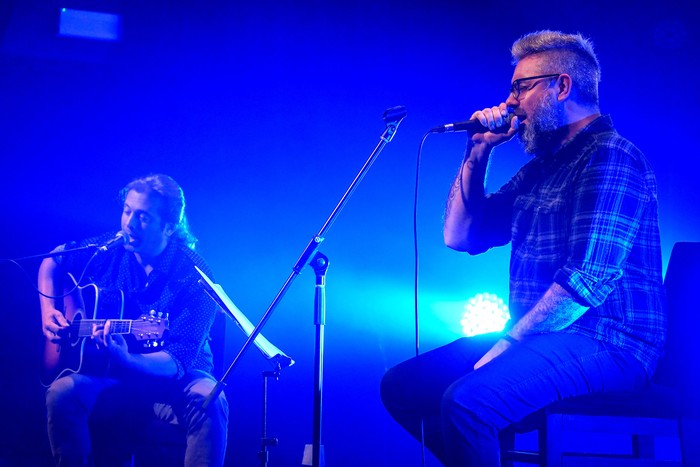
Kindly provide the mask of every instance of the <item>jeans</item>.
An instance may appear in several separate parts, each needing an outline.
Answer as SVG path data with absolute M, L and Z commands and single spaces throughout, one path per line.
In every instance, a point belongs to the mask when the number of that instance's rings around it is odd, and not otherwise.
M 49 387 L 46 394 L 48 435 L 54 459 L 58 466 L 116 466 L 129 465 L 133 442 L 148 442 L 147 438 L 136 439 L 142 434 L 137 428 L 155 417 L 169 423 L 184 425 L 186 436 L 185 466 L 223 466 L 225 456 L 228 420 L 228 404 L 223 393 L 207 407 L 206 413 L 200 408 L 216 383 L 209 374 L 199 371 L 192 371 L 179 381 L 147 377 L 139 377 L 137 381 L 98 377 L 82 374 L 71 374 L 57 379 Z
M 632 390 L 645 384 L 648 378 L 642 364 L 633 356 L 610 344 L 571 333 L 555 332 L 525 338 L 485 365 L 474 371 L 472 366 L 498 341 L 499 333 L 460 339 L 395 366 L 386 373 L 381 383 L 381 399 L 392 417 L 412 435 L 420 440 L 422 419 L 426 446 L 445 466 L 500 466 L 499 431 L 553 402 L 573 396 L 610 391 Z

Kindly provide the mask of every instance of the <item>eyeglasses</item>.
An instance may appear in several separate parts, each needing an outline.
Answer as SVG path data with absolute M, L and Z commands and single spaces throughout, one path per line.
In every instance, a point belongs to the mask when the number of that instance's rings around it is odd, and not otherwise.
M 533 83 L 530 87 L 522 88 L 521 84 L 523 81 L 536 80 L 540 80 L 548 78 L 558 78 L 562 74 L 544 74 L 530 77 L 520 78 L 513 81 L 510 88 L 510 92 L 516 100 L 519 99 L 521 92 L 530 90 L 535 87 L 539 83 Z

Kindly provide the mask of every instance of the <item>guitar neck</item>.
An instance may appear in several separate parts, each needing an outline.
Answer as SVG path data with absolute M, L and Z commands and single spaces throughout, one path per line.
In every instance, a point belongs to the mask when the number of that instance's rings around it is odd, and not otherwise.
M 71 324 L 71 335 L 74 331 L 76 337 L 88 337 L 92 335 L 93 325 L 102 326 L 106 323 L 107 319 L 82 319 L 77 322 Z M 109 319 L 110 323 L 110 333 L 115 334 L 130 334 L 134 320 L 114 319 Z

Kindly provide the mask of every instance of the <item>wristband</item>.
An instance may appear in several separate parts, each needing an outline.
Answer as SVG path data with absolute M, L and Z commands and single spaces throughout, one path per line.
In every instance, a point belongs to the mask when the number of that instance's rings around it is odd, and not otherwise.
M 515 344 L 519 342 L 519 341 L 507 333 L 504 333 L 500 338 L 510 343 L 511 344 Z

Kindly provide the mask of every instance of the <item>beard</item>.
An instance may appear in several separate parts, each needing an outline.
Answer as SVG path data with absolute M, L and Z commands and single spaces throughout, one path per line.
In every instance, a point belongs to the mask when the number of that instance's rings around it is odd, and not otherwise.
M 561 142 L 563 137 L 566 133 L 566 129 L 564 123 L 563 108 L 552 94 L 545 93 L 533 111 L 527 117 L 527 123 L 519 127 L 518 135 L 521 142 L 526 153 L 533 155 L 552 152 Z

